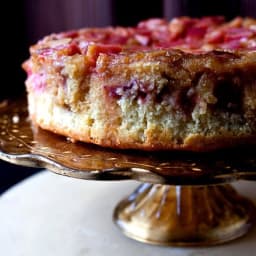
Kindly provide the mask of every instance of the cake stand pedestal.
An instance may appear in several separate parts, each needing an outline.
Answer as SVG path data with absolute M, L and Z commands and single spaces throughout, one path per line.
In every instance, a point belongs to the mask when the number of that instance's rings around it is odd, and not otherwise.
M 247 199 L 239 195 L 229 183 L 239 180 L 256 180 L 256 164 L 255 149 L 246 150 L 236 149 L 207 153 L 164 152 L 152 153 L 133 151 L 116 151 L 79 143 L 71 143 L 64 138 L 31 126 L 28 117 L 26 101 L 24 99 L 2 102 L 0 110 L 0 159 L 16 164 L 35 167 L 46 168 L 58 174 L 86 180 L 126 180 L 131 179 L 143 182 L 132 194 L 118 204 L 114 212 L 114 220 L 117 225 L 127 236 L 140 241 L 155 244 L 182 246 L 202 246 L 219 244 L 233 240 L 247 233 L 254 223 L 256 214 L 254 205 Z
M 148 183 L 144 183 L 137 188 L 131 195 L 119 203 L 114 212 L 114 219 L 119 228 L 129 237 L 144 242 L 155 244 L 182 246 L 196 246 L 201 245 L 205 246 L 223 243 L 245 235 L 254 222 L 255 211 L 254 206 L 249 200 L 239 195 L 230 185 L 200 186 L 196 187 L 188 186 L 153 185 Z

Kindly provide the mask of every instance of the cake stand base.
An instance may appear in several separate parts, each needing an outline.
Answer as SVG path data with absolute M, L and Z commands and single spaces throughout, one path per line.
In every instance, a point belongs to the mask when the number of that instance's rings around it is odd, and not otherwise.
M 238 194 L 231 185 L 189 186 L 174 186 L 143 183 L 128 197 L 119 203 L 114 212 L 114 221 L 124 234 L 133 239 L 144 242 L 154 244 L 178 246 L 206 246 L 219 244 L 233 240 L 247 233 L 254 222 L 255 211 L 255 207 L 252 202 Z

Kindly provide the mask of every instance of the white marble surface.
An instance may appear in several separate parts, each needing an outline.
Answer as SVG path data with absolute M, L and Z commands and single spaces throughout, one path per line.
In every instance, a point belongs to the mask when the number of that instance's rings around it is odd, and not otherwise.
M 110 255 L 149 256 L 153 255 L 170 256 L 212 256 L 242 256 L 253 255 L 256 251 L 256 227 L 244 237 L 227 244 L 217 246 L 201 248 L 180 248 L 166 247 L 146 244 L 135 241 L 124 236 L 112 221 L 112 215 L 115 205 L 125 196 L 132 192 L 139 183 L 132 181 L 109 182 L 80 180 L 57 175 L 46 170 L 29 178 L 10 189 L 0 197 L 0 255 L 11 256 L 70 256 L 91 255 L 95 256 L 102 255 L 106 256 Z M 235 184 L 238 189 L 256 202 L 255 183 L 251 182 L 240 182 Z

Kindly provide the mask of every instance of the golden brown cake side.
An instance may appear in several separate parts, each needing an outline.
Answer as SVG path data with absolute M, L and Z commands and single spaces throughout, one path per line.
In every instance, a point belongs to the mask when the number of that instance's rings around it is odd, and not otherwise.
M 56 67 L 43 63 L 41 68 L 45 73 L 46 65 L 49 73 L 38 77 L 30 77 L 27 81 L 29 108 L 32 120 L 42 127 L 75 139 L 94 143 L 105 146 L 121 148 L 135 148 L 151 150 L 158 149 L 175 149 L 206 150 L 225 146 L 249 138 L 248 143 L 256 131 L 255 121 L 256 95 L 255 83 L 256 79 L 256 53 L 236 53 L 214 52 L 197 55 L 185 53 L 178 51 L 161 51 L 116 55 L 102 55 L 98 58 L 95 72 L 85 75 L 86 67 L 82 56 L 71 56 L 65 60 L 65 64 L 61 72 Z

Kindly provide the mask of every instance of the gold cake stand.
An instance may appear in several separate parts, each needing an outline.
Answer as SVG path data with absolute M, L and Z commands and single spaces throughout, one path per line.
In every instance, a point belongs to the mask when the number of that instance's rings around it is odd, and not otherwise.
M 35 167 L 46 168 L 58 174 L 86 180 L 136 180 L 142 183 L 132 194 L 123 200 L 116 206 L 113 216 L 114 221 L 124 234 L 131 238 L 147 243 L 178 246 L 202 246 L 219 244 L 233 240 L 246 234 L 254 224 L 256 217 L 256 212 L 254 204 L 246 198 L 240 196 L 230 184 L 235 181 L 242 180 L 256 180 L 256 161 L 255 148 L 242 148 L 208 153 L 164 152 L 153 153 L 134 151 L 120 151 L 101 148 L 97 146 L 80 143 L 72 143 L 67 139 L 32 126 L 28 118 L 27 107 L 25 97 L 15 100 L 7 100 L 0 103 L 0 159 L 19 165 Z

